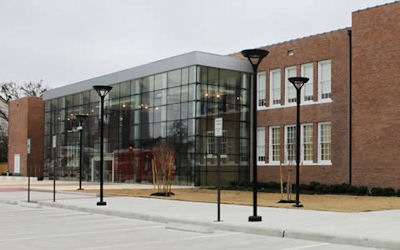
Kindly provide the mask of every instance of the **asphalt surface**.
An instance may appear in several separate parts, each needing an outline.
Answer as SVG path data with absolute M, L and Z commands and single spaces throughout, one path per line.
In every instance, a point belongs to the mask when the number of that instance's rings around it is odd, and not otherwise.
M 24 223 L 28 225 L 42 224 L 31 220 L 34 216 L 15 216 L 8 210 L 4 212 L 0 211 L 0 235 L 14 236 L 13 240 L 0 239 L 0 249 L 23 248 L 17 244 L 25 239 L 16 236 L 34 234 L 34 239 L 42 239 L 36 246 L 29 246 L 23 249 L 63 248 L 63 242 L 58 246 L 45 245 L 45 243 L 64 239 L 66 248 L 71 249 L 80 248 L 75 246 L 69 246 L 71 239 L 76 245 L 75 238 L 84 245 L 82 249 L 94 249 L 103 247 L 114 249 L 128 248 L 133 249 L 180 249 L 194 249 L 198 248 L 215 249 L 226 247 L 237 249 L 247 248 L 256 249 L 259 245 L 261 249 L 366 249 L 371 246 L 380 249 L 400 249 L 400 240 L 398 236 L 400 229 L 400 209 L 394 210 L 353 213 L 333 212 L 302 209 L 289 209 L 265 207 L 258 207 L 258 214 L 263 217 L 262 222 L 249 223 L 247 218 L 252 212 L 252 206 L 222 204 L 222 222 L 216 222 L 216 205 L 211 203 L 180 201 L 118 196 L 105 196 L 106 206 L 95 206 L 99 198 L 94 194 L 71 192 L 76 190 L 77 182 L 57 182 L 56 202 L 53 202 L 52 181 L 32 181 L 31 203 L 27 203 L 26 178 L 0 178 L 0 204 L 14 204 L 15 210 L 21 209 L 47 211 L 63 211 L 66 215 L 49 225 L 49 233 L 47 227 L 24 232 Z M 162 233 L 155 228 L 149 231 L 132 223 L 132 229 L 123 232 L 109 230 L 106 223 L 97 223 L 96 228 L 85 228 L 84 222 L 73 228 L 63 221 L 76 216 L 87 219 L 95 217 L 111 218 L 161 225 Z M 113 189 L 128 188 L 148 188 L 148 185 L 130 184 L 106 184 L 107 188 Z M 166 227 L 182 233 L 182 229 L 189 230 L 189 235 L 172 234 L 162 239 L 163 231 L 172 231 Z M 10 220 L 15 222 L 22 232 L 13 235 L 8 228 Z M 66 227 L 66 236 L 58 235 L 49 238 L 58 226 Z M 98 187 L 97 183 L 84 183 L 84 188 Z M 44 224 L 51 220 L 45 216 L 39 219 Z M 141 236 L 142 231 L 152 236 L 147 238 Z M 74 232 L 86 235 L 82 240 Z M 105 243 L 101 240 L 110 236 L 110 240 Z M 127 238 L 119 238 L 118 234 L 127 235 Z M 113 234 L 119 243 L 109 243 L 114 241 Z M 86 215 L 76 215 L 68 216 L 69 213 Z M 182 223 L 177 227 L 172 223 Z M 14 242 L 4 245 L 7 241 Z M 27 246 L 25 241 L 22 246 Z
M 183 231 L 189 228 L 183 228 L 167 229 L 168 224 L 148 221 L 75 211 L 65 209 L 46 207 L 27 207 L 16 204 L 10 204 L 0 203 L 0 249 L 124 249 L 199 249 L 203 250 L 210 249 L 279 249 L 283 250 L 312 249 L 328 250 L 333 249 L 340 249 L 344 250 L 351 249 L 358 250 L 371 248 L 344 245 L 268 236 L 216 230 L 212 232 L 204 233 L 193 231 Z M 20 193 L 14 190 L 14 194 Z

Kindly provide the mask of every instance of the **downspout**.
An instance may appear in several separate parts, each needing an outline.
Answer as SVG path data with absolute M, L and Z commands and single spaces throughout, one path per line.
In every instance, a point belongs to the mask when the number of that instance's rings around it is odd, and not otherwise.
M 352 185 L 352 30 L 348 30 L 349 42 L 349 185 Z

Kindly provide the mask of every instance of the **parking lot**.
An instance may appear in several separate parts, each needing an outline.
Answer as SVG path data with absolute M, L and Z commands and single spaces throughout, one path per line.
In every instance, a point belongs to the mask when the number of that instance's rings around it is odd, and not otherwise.
M 62 209 L 45 207 L 37 208 L 23 207 L 19 205 L 0 204 L 0 249 L 203 249 L 280 249 L 284 250 L 307 249 L 368 249 L 361 247 L 338 245 L 328 243 L 307 241 L 233 232 L 217 231 L 210 233 L 205 233 L 172 229 L 166 229 L 166 224 L 81 212 Z

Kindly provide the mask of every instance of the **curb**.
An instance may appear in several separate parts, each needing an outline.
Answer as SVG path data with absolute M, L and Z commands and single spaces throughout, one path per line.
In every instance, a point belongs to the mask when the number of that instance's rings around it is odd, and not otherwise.
M 75 195 L 90 196 L 98 196 L 98 194 L 96 193 L 87 193 L 83 192 L 65 191 L 56 191 L 56 195 L 59 194 L 71 194 Z M 38 192 L 53 193 L 53 190 L 48 190 L 35 188 L 31 188 L 30 191 Z M 24 188 L 20 188 L 26 190 L 28 189 L 25 186 Z M 103 196 L 106 197 L 111 197 L 107 195 L 105 195 Z
M 359 237 L 355 236 L 351 237 L 345 235 L 333 234 L 329 234 L 317 232 L 310 232 L 294 230 L 286 230 L 284 237 L 289 238 L 307 240 L 325 242 L 333 243 L 338 244 L 352 245 L 357 246 L 374 248 L 395 249 L 400 249 L 400 241 L 387 240 L 383 240 L 370 238 Z
M 63 204 L 40 201 L 39 205 L 60 208 L 84 212 L 113 216 L 143 220 L 156 222 L 168 224 L 169 223 L 173 223 L 186 224 L 213 228 L 215 230 L 238 232 L 261 235 L 264 235 L 278 237 L 284 237 L 284 230 L 270 227 L 268 228 L 260 226 L 251 226 L 253 227 L 244 226 L 232 223 L 228 223 L 224 222 L 223 224 L 207 222 L 202 222 L 191 220 L 187 220 L 183 219 L 159 216 L 153 216 L 145 214 L 134 213 L 130 213 L 117 211 L 106 210 L 99 208 L 89 208 L 81 207 L 73 205 L 67 205 Z
M 311 232 L 288 229 L 284 229 L 269 227 L 255 225 L 249 226 L 245 226 L 232 223 L 222 222 L 224 223 L 213 222 L 203 222 L 167 217 L 136 213 L 107 210 L 99 208 L 87 208 L 74 205 L 68 205 L 57 203 L 53 203 L 41 201 L 39 205 L 60 208 L 84 212 L 135 219 L 150 221 L 168 224 L 169 223 L 176 223 L 190 226 L 198 226 L 205 227 L 216 230 L 229 231 L 277 237 L 298 239 L 349 245 L 368 247 L 391 249 L 400 249 L 400 241 L 373 239 L 374 238 L 350 237 L 346 235 L 329 234 L 317 232 Z
M 18 205 L 22 207 L 35 208 L 41 208 L 41 205 L 36 202 L 19 201 L 18 201 Z
M 8 200 L 0 199 L 0 203 L 4 204 L 13 205 L 17 205 L 18 203 L 18 201 L 14 200 Z

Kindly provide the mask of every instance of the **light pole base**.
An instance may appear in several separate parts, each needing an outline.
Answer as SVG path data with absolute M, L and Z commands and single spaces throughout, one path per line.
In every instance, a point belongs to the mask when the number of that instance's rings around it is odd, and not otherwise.
M 262 221 L 262 217 L 260 216 L 256 216 L 252 215 L 254 216 L 249 216 L 248 220 L 250 221 L 248 222 L 257 222 Z
M 296 204 L 292 206 L 295 207 L 303 207 L 303 205 L 301 204 L 297 204 L 299 205 Z
M 79 188 L 76 190 L 85 190 L 83 188 Z
M 97 201 L 97 206 L 105 206 L 107 203 L 104 201 L 99 201 L 98 203 Z

